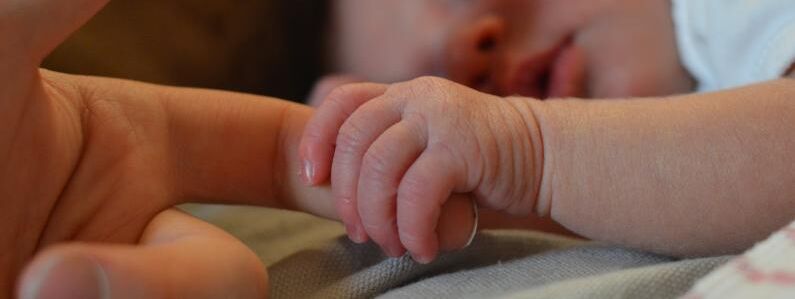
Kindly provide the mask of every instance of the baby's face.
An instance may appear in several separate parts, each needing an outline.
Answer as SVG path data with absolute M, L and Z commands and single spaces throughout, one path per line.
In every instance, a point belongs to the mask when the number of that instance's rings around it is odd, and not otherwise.
M 693 81 L 681 65 L 677 52 L 669 0 L 336 0 L 337 38 L 335 48 L 339 71 L 352 73 L 373 81 L 388 82 L 400 81 L 424 75 L 442 76 L 484 91 L 500 95 L 519 95 L 535 97 L 616 97 L 661 95 L 686 92 L 693 89 Z

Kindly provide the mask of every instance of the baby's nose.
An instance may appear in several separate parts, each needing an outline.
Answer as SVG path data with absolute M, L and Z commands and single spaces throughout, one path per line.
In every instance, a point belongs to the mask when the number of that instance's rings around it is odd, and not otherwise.
M 498 16 L 486 15 L 469 24 L 462 26 L 450 36 L 445 49 L 447 74 L 451 80 L 485 92 L 496 93 L 495 74 L 499 57 L 499 53 L 504 46 L 506 25 L 505 20 Z

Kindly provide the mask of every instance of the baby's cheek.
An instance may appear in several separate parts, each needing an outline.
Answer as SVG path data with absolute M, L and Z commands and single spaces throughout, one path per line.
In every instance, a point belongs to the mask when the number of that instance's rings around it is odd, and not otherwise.
M 437 232 L 439 239 L 439 248 L 443 251 L 450 251 L 464 248 L 469 240 L 473 228 L 475 224 L 475 219 L 473 207 L 473 203 L 468 196 L 455 195 L 443 205 L 437 226 Z

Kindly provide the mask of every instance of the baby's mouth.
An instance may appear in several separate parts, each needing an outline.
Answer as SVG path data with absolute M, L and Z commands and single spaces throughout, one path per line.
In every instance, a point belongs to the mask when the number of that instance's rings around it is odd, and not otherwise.
M 523 61 L 516 71 L 510 92 L 522 96 L 541 99 L 554 98 L 580 97 L 584 95 L 584 85 L 585 65 L 583 55 L 580 50 L 574 43 L 572 38 L 566 38 L 555 47 Z

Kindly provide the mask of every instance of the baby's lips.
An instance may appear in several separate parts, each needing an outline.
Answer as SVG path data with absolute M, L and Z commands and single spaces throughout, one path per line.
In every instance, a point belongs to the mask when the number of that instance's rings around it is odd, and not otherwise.
M 476 219 L 474 211 L 474 203 L 469 195 L 458 194 L 453 196 L 443 205 L 437 227 L 437 232 L 439 240 L 439 246 L 441 251 L 451 251 L 465 248 L 469 243 L 475 223 Z

